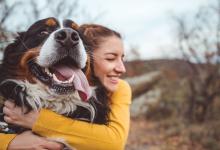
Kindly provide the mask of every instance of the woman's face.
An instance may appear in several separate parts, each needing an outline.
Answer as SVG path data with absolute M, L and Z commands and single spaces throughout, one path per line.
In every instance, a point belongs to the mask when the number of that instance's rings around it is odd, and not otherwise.
M 96 76 L 97 76 L 108 91 L 113 92 L 116 90 L 119 79 L 122 74 L 126 72 L 123 62 L 124 52 L 123 43 L 121 39 L 115 36 L 108 36 L 110 37 L 103 38 L 103 40 L 99 48 L 94 50 L 94 72 Z

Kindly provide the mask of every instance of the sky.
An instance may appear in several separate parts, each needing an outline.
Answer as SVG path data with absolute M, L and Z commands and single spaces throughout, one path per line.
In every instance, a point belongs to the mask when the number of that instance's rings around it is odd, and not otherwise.
M 123 35 L 125 43 L 125 53 L 128 58 L 132 60 L 132 54 L 128 51 L 131 46 L 137 48 L 140 55 L 142 59 L 148 59 L 166 57 L 176 57 L 177 54 L 172 46 L 173 42 L 175 42 L 174 31 L 174 23 L 172 19 L 172 15 L 188 15 L 192 14 L 201 6 L 207 5 L 210 0 L 147 0 L 80 0 L 81 4 L 86 8 L 86 10 L 92 14 L 100 13 L 104 12 L 104 15 L 96 22 L 112 28 L 118 31 Z
M 165 57 L 177 57 L 177 54 L 173 46 L 175 41 L 175 36 L 174 22 L 172 19 L 173 15 L 179 16 L 180 15 L 191 15 L 201 6 L 207 5 L 211 0 L 79 0 L 79 6 L 83 8 L 91 17 L 97 17 L 94 22 L 111 28 L 121 33 L 123 37 L 125 45 L 125 55 L 127 59 L 134 59 L 135 55 L 131 53 L 130 48 L 133 47 L 137 49 L 141 59 L 149 59 Z M 76 22 L 85 23 L 80 18 L 76 18 Z M 22 18 L 16 16 L 15 21 Z M 43 0 L 38 0 L 39 3 L 43 2 Z

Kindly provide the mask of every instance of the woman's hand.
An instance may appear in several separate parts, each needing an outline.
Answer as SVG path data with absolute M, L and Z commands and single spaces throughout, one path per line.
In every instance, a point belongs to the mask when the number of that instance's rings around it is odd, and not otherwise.
M 52 141 L 47 140 L 46 138 L 40 137 L 34 134 L 30 131 L 26 131 L 18 135 L 12 140 L 8 146 L 8 150 L 62 150 L 64 148 L 63 144 Z
M 33 110 L 27 113 L 24 113 L 21 107 L 15 106 L 16 105 L 12 102 L 8 100 L 9 101 L 5 101 L 3 110 L 4 114 L 5 114 L 4 119 L 7 123 L 9 123 L 21 126 L 25 128 L 32 129 L 33 126 L 37 119 L 39 115 L 39 112 L 35 110 Z

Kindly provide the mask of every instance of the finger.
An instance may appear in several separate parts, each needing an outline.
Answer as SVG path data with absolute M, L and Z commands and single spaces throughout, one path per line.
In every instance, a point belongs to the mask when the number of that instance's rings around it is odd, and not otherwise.
M 45 148 L 55 150 L 62 150 L 64 148 L 63 144 L 51 141 L 48 141 L 45 146 Z
M 15 103 L 14 103 L 10 100 L 6 100 L 4 104 L 6 107 L 13 109 L 15 107 Z
M 33 132 L 29 130 L 25 131 L 20 134 L 26 135 L 30 135 L 33 136 Z
M 19 107 L 17 107 L 13 109 L 7 107 L 3 107 L 3 113 L 8 116 L 12 118 L 11 119 L 17 120 L 19 114 L 20 116 L 21 113 L 21 108 Z
M 8 123 L 13 123 L 13 121 L 10 117 L 5 115 L 4 118 L 4 120 Z
M 44 148 L 38 148 L 35 150 L 48 150 L 50 149 Z
M 3 113 L 8 116 L 11 116 L 12 114 L 11 110 L 6 107 L 3 107 Z

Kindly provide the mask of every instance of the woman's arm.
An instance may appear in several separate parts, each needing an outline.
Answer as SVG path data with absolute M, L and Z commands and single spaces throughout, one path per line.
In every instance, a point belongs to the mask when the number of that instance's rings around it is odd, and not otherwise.
M 41 135 L 46 137 L 63 139 L 69 144 L 74 147 L 81 150 L 88 150 L 86 149 L 95 150 L 103 149 L 108 150 L 109 149 L 119 150 L 123 149 L 128 135 L 130 114 L 129 113 L 129 106 L 131 102 L 131 92 L 130 87 L 124 80 L 120 80 L 117 90 L 113 94 L 111 98 L 111 106 L 110 121 L 109 125 L 101 125 L 93 124 L 81 121 L 74 120 L 57 114 L 51 111 L 43 109 L 40 113 L 35 111 L 30 112 L 32 113 L 25 114 L 21 113 L 21 108 L 17 107 L 14 107 L 12 103 L 5 103 L 5 106 L 3 110 L 6 115 L 4 119 L 9 123 L 16 124 L 30 128 L 35 132 Z M 37 121 L 35 120 L 36 116 L 38 117 Z
M 43 137 L 38 136 L 34 134 L 30 131 L 26 131 L 22 133 L 17 135 L 15 134 L 0 134 L 0 150 L 28 150 L 32 149 L 43 150 L 47 149 L 54 150 L 60 150 L 64 148 L 63 144 L 52 141 L 49 140 Z
M 101 125 L 93 124 L 81 121 L 73 120 L 69 118 L 64 117 L 53 112 L 48 110 L 42 110 L 37 121 L 34 125 L 32 130 L 37 133 L 41 135 L 46 137 L 57 138 L 61 138 L 65 139 L 67 143 L 76 148 L 82 150 L 89 150 L 87 149 L 94 150 L 123 150 L 127 139 L 129 127 L 129 120 L 130 116 L 129 111 L 129 106 L 131 102 L 131 91 L 129 85 L 125 81 L 121 80 L 118 87 L 117 91 L 113 94 L 112 99 L 111 111 L 110 116 L 110 121 L 109 125 Z
M 16 134 L 6 134 L 0 133 L 0 143 L 1 147 L 0 145 L 0 150 L 7 150 L 7 148 L 10 142 L 15 138 Z

